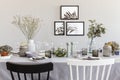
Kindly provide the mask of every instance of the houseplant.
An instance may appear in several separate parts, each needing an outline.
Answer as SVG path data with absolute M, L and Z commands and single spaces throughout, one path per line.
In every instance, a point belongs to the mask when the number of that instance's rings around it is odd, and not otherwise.
M 19 28 L 26 38 L 26 39 L 28 43 L 28 50 L 32 51 L 33 53 L 35 50 L 35 46 L 33 38 L 39 30 L 40 26 L 40 22 L 39 18 L 35 18 L 30 16 L 15 16 L 13 17 L 14 19 L 12 23 L 13 24 Z
M 110 41 L 106 43 L 105 44 L 105 45 L 110 46 L 111 46 L 112 50 L 112 55 L 114 55 L 115 51 L 120 49 L 119 46 L 119 44 L 115 41 Z
M 92 52 L 92 48 L 93 42 L 96 37 L 101 37 L 102 34 L 105 34 L 106 30 L 106 29 L 103 25 L 102 23 L 97 23 L 96 20 L 89 20 L 90 24 L 88 29 L 88 33 L 87 34 L 88 38 L 90 38 L 89 49 L 90 54 Z
M 8 56 L 13 49 L 11 46 L 7 45 L 2 45 L 4 46 L 0 46 L 0 55 L 3 56 Z
M 63 56 L 67 55 L 67 50 L 64 48 L 58 48 L 54 51 L 54 55 L 58 57 L 65 57 Z

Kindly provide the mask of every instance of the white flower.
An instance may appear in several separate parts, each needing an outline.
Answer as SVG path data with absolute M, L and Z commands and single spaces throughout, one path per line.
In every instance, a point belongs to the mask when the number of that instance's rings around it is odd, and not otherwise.
M 39 18 L 35 18 L 28 16 L 21 16 L 23 17 L 19 16 L 15 16 L 13 17 L 14 19 L 12 23 L 15 25 L 20 29 L 27 39 L 28 40 L 33 38 L 38 31 L 40 26 L 40 22 Z

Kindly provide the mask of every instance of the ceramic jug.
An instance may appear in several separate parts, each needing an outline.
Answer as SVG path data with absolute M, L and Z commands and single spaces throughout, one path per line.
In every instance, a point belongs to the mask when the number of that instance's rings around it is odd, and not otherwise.
M 110 57 L 112 53 L 112 47 L 108 45 L 105 44 L 103 48 L 103 56 L 108 57 Z

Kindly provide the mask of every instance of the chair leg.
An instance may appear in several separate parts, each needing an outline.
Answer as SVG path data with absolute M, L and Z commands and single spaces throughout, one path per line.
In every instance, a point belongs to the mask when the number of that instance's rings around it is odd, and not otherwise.
M 13 74 L 11 70 L 10 72 L 12 79 L 13 80 L 15 80 Z
M 49 80 L 49 74 L 50 74 L 48 70 L 47 79 L 48 80 Z
M 18 77 L 19 80 L 21 80 L 20 75 L 21 74 L 17 73 Z
M 40 72 L 38 75 L 38 80 L 40 80 Z
M 24 79 L 27 80 L 26 73 L 24 73 Z
M 33 80 L 33 73 L 31 73 L 31 80 Z

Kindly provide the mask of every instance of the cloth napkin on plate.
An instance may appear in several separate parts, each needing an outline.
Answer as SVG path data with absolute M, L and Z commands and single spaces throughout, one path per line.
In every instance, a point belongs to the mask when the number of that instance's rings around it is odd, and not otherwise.
M 34 52 L 35 53 L 27 52 L 27 57 L 31 59 L 32 60 L 42 60 L 46 58 L 43 56 L 41 56 Z
M 83 60 L 99 60 L 99 58 L 93 57 L 86 57 L 88 58 L 83 58 Z

